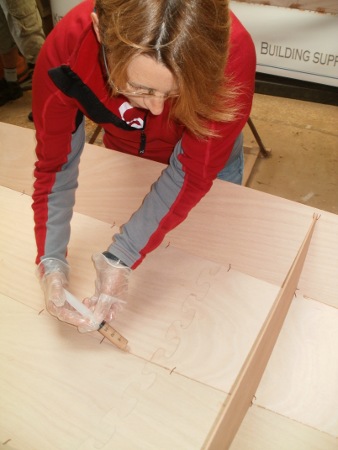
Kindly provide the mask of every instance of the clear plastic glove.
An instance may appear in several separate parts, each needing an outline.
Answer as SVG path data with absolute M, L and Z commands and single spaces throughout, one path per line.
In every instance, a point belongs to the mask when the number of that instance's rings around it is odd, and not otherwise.
M 40 262 L 37 268 L 37 273 L 44 295 L 47 310 L 51 314 L 61 320 L 77 326 L 80 326 L 87 321 L 71 306 L 66 301 L 65 289 L 68 284 L 68 280 L 69 266 L 65 263 L 55 258 L 46 258 Z
M 108 259 L 101 253 L 97 253 L 92 256 L 93 263 L 96 270 L 95 293 L 92 297 L 84 300 L 84 304 L 93 312 L 95 319 L 95 323 L 99 324 L 103 321 L 110 322 L 115 318 L 117 313 L 121 310 L 124 303 L 126 303 L 126 299 L 128 288 L 128 283 L 131 269 L 121 263 Z M 84 332 L 93 331 L 93 323 L 87 323 L 79 327 L 79 331 Z

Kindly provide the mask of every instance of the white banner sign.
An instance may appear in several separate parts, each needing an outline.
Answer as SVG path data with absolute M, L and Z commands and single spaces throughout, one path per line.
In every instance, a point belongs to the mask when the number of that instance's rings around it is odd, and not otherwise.
M 83 0 L 50 0 L 51 7 L 54 27 L 58 21 L 62 19 L 63 16 L 67 14 L 70 10 L 78 4 Z
M 231 9 L 251 34 L 254 41 L 257 55 L 257 72 L 324 84 L 338 87 L 338 15 L 313 12 L 287 8 L 253 4 L 231 1 Z

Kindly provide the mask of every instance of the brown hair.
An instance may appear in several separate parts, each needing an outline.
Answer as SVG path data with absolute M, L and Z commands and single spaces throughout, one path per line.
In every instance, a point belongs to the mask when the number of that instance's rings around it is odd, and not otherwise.
M 156 61 L 165 65 L 172 72 L 179 88 L 180 96 L 172 103 L 172 116 L 196 135 L 202 137 L 212 136 L 214 132 L 208 127 L 207 120 L 224 121 L 232 120 L 237 112 L 234 103 L 236 89 L 225 77 L 224 72 L 228 54 L 230 23 L 228 0 L 96 0 L 96 10 L 99 18 L 100 36 L 107 53 L 107 58 L 111 72 L 110 79 L 118 86 L 125 86 L 127 79 L 127 67 L 132 58 L 140 54 L 150 56 Z

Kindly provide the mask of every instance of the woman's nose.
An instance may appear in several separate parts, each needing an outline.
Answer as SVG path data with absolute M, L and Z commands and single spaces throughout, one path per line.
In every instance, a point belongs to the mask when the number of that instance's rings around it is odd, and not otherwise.
M 156 96 L 147 98 L 146 103 L 146 105 L 150 112 L 154 115 L 159 115 L 163 112 L 165 99 L 160 97 L 154 97 Z

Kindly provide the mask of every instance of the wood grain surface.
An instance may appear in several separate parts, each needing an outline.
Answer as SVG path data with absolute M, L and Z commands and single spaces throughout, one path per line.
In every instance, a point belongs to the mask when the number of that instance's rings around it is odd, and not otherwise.
M 118 350 L 96 333 L 82 335 L 76 329 L 53 318 L 44 309 L 43 296 L 34 273 L 35 249 L 31 203 L 32 167 L 34 159 L 34 133 L 28 130 L 0 123 L 0 185 L 0 251 L 0 442 L 4 448 L 20 450 L 169 449 L 200 449 L 273 301 L 307 230 L 313 211 L 308 207 L 227 183 L 217 183 L 184 223 L 163 242 L 132 275 L 128 303 L 113 325 L 129 340 L 130 351 L 125 353 Z M 232 445 L 231 450 L 332 450 L 337 448 L 337 320 L 338 217 L 323 212 L 316 228 L 295 299 L 253 403 Z M 92 293 L 94 288 L 94 271 L 90 255 L 106 248 L 118 226 L 125 220 L 163 169 L 162 165 L 136 158 L 129 157 L 94 146 L 86 146 L 82 160 L 81 180 L 78 197 L 82 210 L 74 214 L 69 252 L 71 269 L 70 290 L 80 299 Z M 100 201 L 88 191 L 100 175 Z M 119 185 L 114 187 L 111 178 L 112 167 L 118 167 Z
M 301 276 L 299 286 L 305 295 L 338 308 L 338 279 L 337 275 L 338 261 L 338 247 L 337 218 L 335 214 L 322 211 L 316 211 L 307 206 L 240 186 L 216 180 L 211 190 L 193 210 L 185 221 L 175 230 L 168 234 L 165 243 L 171 243 L 175 247 L 225 266 L 231 265 L 234 269 L 270 283 L 281 285 L 307 230 L 309 220 L 315 211 L 321 214 Z M 75 211 L 119 227 L 125 222 L 141 203 L 151 184 L 157 179 L 164 167 L 162 164 L 122 154 L 93 145 L 87 144 L 81 160 L 79 183 L 76 200 Z M 34 163 L 34 131 L 11 125 L 0 123 L 0 185 L 28 194 L 32 193 L 32 167 Z

